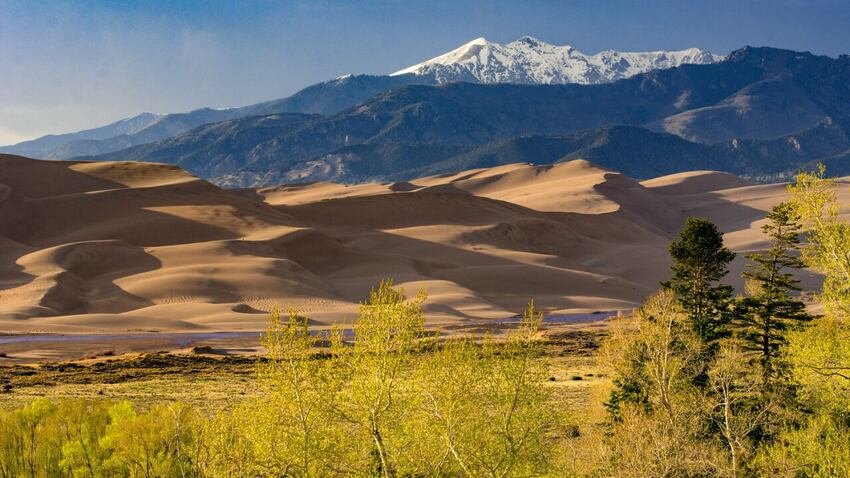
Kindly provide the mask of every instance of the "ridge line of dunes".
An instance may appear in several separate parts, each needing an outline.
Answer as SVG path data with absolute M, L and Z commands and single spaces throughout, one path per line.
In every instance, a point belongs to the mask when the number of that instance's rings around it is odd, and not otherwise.
M 753 185 L 726 173 L 697 171 L 639 182 L 581 159 L 547 166 L 515 164 L 422 178 L 403 183 L 346 185 L 319 183 L 224 191 L 173 166 L 153 163 L 45 161 L 0 154 L 0 332 L 91 332 L 141 330 L 259 330 L 265 327 L 265 312 L 276 306 L 298 308 L 322 324 L 345 322 L 356 316 L 358 302 L 379 279 L 390 276 L 410 294 L 427 289 L 426 315 L 431 323 L 447 323 L 470 318 L 486 319 L 512 317 L 532 298 L 550 314 L 629 309 L 640 303 L 668 273 L 666 246 L 688 215 L 703 215 L 720 224 L 733 248 L 746 251 L 760 246 L 759 223 L 768 209 L 785 197 L 783 185 Z

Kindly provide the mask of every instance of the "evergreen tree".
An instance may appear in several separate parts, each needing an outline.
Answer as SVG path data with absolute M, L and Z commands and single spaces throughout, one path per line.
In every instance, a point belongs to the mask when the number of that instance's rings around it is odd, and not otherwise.
M 812 319 L 803 302 L 793 296 L 794 291 L 800 291 L 797 278 L 789 271 L 805 267 L 800 258 L 793 253 L 798 250 L 800 226 L 798 215 L 789 202 L 776 205 L 768 215 L 769 223 L 762 227 L 762 232 L 769 237 L 770 247 L 765 251 L 746 256 L 754 262 L 743 274 L 755 288 L 753 294 L 742 301 L 743 310 L 736 325 L 748 351 L 757 353 L 765 386 L 779 372 L 777 365 L 780 349 L 786 342 L 787 331 L 797 325 Z
M 728 265 L 736 255 L 723 245 L 723 237 L 714 224 L 705 219 L 692 217 L 687 219 L 685 226 L 678 240 L 671 243 L 669 247 L 670 254 L 674 260 L 671 279 L 662 283 L 663 287 L 674 292 L 688 315 L 691 326 L 704 344 L 712 344 L 726 333 L 725 327 L 730 317 L 729 307 L 733 289 L 718 282 L 728 273 Z

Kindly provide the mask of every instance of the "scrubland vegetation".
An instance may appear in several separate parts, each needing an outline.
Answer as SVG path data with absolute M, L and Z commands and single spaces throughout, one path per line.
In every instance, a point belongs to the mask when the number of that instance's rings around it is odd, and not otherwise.
M 442 338 L 424 329 L 423 294 L 408 300 L 389 280 L 379 285 L 362 306 L 351 336 L 338 329 L 322 336 L 310 335 L 307 319 L 296 312 L 272 314 L 264 342 L 268 355 L 257 363 L 250 396 L 234 396 L 229 406 L 216 411 L 176 402 L 139 406 L 127 401 L 83 399 L 36 400 L 25 406 L 0 413 L 0 477 L 218 476 L 616 476 L 620 477 L 759 476 L 818 477 L 850 476 L 850 224 L 839 217 L 834 183 L 820 172 L 800 175 L 791 187 L 792 200 L 773 209 L 763 230 L 769 243 L 767 250 L 749 256 L 746 293 L 738 298 L 722 281 L 733 257 L 713 223 L 691 218 L 669 249 L 674 262 L 671 278 L 631 316 L 613 319 L 597 356 L 607 379 L 592 389 L 593 403 L 567 406 L 551 383 L 550 361 L 540 338 L 542 313 L 530 302 L 517 328 L 502 336 Z M 825 277 L 819 298 L 824 315 L 812 317 L 799 299 L 794 272 L 807 265 Z

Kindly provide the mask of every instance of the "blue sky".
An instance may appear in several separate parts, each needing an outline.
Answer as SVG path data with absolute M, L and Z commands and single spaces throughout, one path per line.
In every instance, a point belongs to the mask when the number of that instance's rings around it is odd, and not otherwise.
M 288 95 L 309 84 L 349 73 L 387 73 L 443 53 L 479 36 L 505 43 L 527 34 L 555 44 L 569 44 L 589 54 L 605 49 L 634 50 L 678 49 L 696 46 L 724 54 L 743 45 L 767 45 L 835 56 L 850 52 L 850 0 L 578 1 L 474 1 L 470 0 L 302 1 L 267 0 L 217 1 L 58 1 L 0 0 L 0 145 L 50 133 L 67 132 L 96 126 L 143 111 L 174 112 L 205 106 L 237 106 Z

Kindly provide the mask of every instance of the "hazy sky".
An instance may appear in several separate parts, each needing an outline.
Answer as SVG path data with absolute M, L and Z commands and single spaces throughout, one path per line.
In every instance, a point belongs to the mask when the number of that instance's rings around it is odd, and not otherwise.
M 466 0 L 308 1 L 258 0 L 140 1 L 118 0 L 98 1 L 0 0 L 0 146 L 49 133 L 69 132 L 96 126 L 144 111 L 177 112 L 205 106 L 218 107 L 243 105 L 288 95 L 309 84 L 349 73 L 387 73 L 443 53 L 479 36 L 505 43 L 527 34 L 555 44 L 569 44 L 589 54 L 605 49 L 634 50 L 680 49 L 696 45 L 722 54 L 745 45 L 769 45 L 836 56 L 850 51 L 850 0 L 813 0 L 603 1 L 478 1 Z

